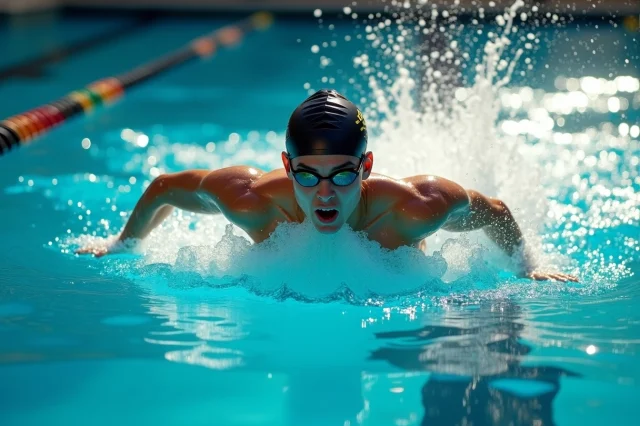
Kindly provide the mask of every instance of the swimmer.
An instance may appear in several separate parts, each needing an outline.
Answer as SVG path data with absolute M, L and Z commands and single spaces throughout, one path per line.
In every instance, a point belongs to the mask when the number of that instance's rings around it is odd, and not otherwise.
M 265 241 L 280 223 L 287 222 L 301 223 L 308 219 L 319 233 L 332 234 L 347 224 L 353 231 L 361 231 L 387 249 L 409 246 L 424 248 L 424 239 L 440 229 L 456 232 L 481 230 L 507 254 L 522 259 L 519 275 L 539 280 L 578 281 L 575 277 L 566 274 L 539 270 L 526 255 L 525 241 L 519 227 L 505 203 L 472 190 L 467 190 L 451 180 L 429 175 L 421 175 L 397 179 L 373 173 L 374 155 L 367 148 L 367 130 L 364 118 L 356 106 L 335 90 L 320 90 L 301 103 L 291 115 L 286 132 L 286 151 L 281 153 L 283 168 L 268 172 L 245 166 L 236 166 L 213 170 L 192 170 L 159 176 L 150 184 L 138 202 L 115 244 L 106 248 L 84 247 L 75 252 L 100 256 L 119 251 L 144 238 L 177 208 L 196 213 L 221 214 L 229 221 L 243 230 L 257 243 Z

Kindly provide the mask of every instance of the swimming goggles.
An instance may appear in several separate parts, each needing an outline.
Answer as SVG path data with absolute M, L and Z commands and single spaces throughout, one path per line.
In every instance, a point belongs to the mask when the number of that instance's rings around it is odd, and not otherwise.
M 356 169 L 346 170 L 339 170 L 326 177 L 320 175 L 315 172 L 303 169 L 294 170 L 292 165 L 291 167 L 291 171 L 296 181 L 303 187 L 313 187 L 319 184 L 321 180 L 328 180 L 333 184 L 340 187 L 348 186 L 356 180 L 362 167 L 365 156 L 363 154 L 360 159 L 360 163 Z

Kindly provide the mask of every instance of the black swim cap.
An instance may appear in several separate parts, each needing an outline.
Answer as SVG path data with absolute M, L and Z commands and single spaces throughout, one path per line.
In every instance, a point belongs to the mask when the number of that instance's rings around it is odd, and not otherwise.
M 286 149 L 289 154 L 290 158 L 306 155 L 325 155 L 338 154 L 359 157 L 365 153 L 367 145 L 367 132 L 364 118 L 358 108 L 343 96 L 334 90 L 323 89 L 310 96 L 293 112 L 290 118 L 286 134 Z

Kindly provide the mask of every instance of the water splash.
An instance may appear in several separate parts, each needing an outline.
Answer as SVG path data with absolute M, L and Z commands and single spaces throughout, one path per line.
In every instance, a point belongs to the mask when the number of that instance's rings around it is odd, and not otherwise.
M 159 277 L 169 278 L 173 287 L 191 288 L 200 287 L 226 288 L 232 286 L 241 286 L 255 294 L 272 296 L 282 300 L 289 298 L 308 301 L 328 301 L 339 299 L 360 303 L 400 295 L 413 294 L 426 288 L 446 295 L 449 287 L 441 279 L 446 269 L 446 262 L 438 255 L 427 257 L 416 249 L 408 248 L 392 251 L 386 250 L 363 236 L 346 229 L 328 237 L 318 234 L 309 222 L 301 224 L 282 224 L 265 243 L 253 245 L 243 236 L 235 234 L 231 225 L 226 226 L 225 233 L 215 245 L 188 245 L 171 254 L 164 250 L 151 249 L 144 258 L 129 271 L 134 274 L 142 265 L 142 275 L 155 280 Z M 129 262 L 113 261 L 111 269 L 120 269 Z
M 107 258 L 100 265 L 102 273 L 127 277 L 148 284 L 154 293 L 242 287 L 253 293 L 282 300 L 325 301 L 342 300 L 352 303 L 380 303 L 394 299 L 403 303 L 433 300 L 476 300 L 484 298 L 534 297 L 546 294 L 589 293 L 607 288 L 629 273 L 623 262 L 608 260 L 596 250 L 588 251 L 589 260 L 569 258 L 570 250 L 560 250 L 561 242 L 579 235 L 552 236 L 556 228 L 552 219 L 569 211 L 568 203 L 552 193 L 565 184 L 544 179 L 551 141 L 542 139 L 528 145 L 515 135 L 502 133 L 499 121 L 502 108 L 500 101 L 523 50 L 513 46 L 516 27 L 513 21 L 522 2 L 518 1 L 497 19 L 499 31 L 490 33 L 472 82 L 467 86 L 460 85 L 459 67 L 470 61 L 454 38 L 455 13 L 447 13 L 445 32 L 431 9 L 405 9 L 397 18 L 366 27 L 369 54 L 356 56 L 353 64 L 366 76 L 368 101 L 362 100 L 372 136 L 370 145 L 376 156 L 376 171 L 398 177 L 426 173 L 439 175 L 507 202 L 540 262 L 580 273 L 586 284 L 574 286 L 518 280 L 508 270 L 508 264 L 478 231 L 463 236 L 440 232 L 428 240 L 428 257 L 411 248 L 390 252 L 346 229 L 332 237 L 316 235 L 307 224 L 281 226 L 269 241 L 253 246 L 241 230 L 228 226 L 221 217 L 204 217 L 178 212 L 150 237 L 140 249 L 142 258 Z M 196 127 L 151 129 L 136 131 L 126 129 L 116 135 L 105 135 L 105 143 L 90 147 L 94 155 L 108 159 L 115 176 L 122 170 L 140 176 L 146 185 L 157 174 L 193 167 L 215 168 L 244 163 L 268 169 L 279 167 L 280 134 L 235 131 L 226 137 L 219 128 L 200 129 Z M 84 244 L 105 244 L 131 208 L 142 188 L 127 185 L 126 179 L 92 177 L 90 185 L 102 185 L 95 194 L 112 194 L 116 184 L 119 198 L 102 205 L 99 199 L 86 199 L 76 208 L 90 210 L 110 226 L 99 227 L 86 221 L 68 233 L 82 236 L 68 239 L 60 237 L 62 251 Z M 440 48 L 418 56 L 416 44 L 437 33 Z M 38 182 L 29 190 L 45 187 L 49 196 L 65 201 L 68 190 Z M 88 183 L 86 178 L 65 177 L 69 181 Z M 637 242 L 625 240 L 633 251 Z
M 581 265 L 568 255 L 579 250 L 573 244 L 583 246 L 581 236 L 591 228 L 598 227 L 597 220 L 580 220 L 582 227 L 575 233 L 564 233 L 571 243 L 561 245 L 548 218 L 561 214 L 557 210 L 572 210 L 572 201 L 558 200 L 557 188 L 566 186 L 562 179 L 577 179 L 572 173 L 584 173 L 584 164 L 573 161 L 572 167 L 566 167 L 566 160 L 561 166 L 550 150 L 565 149 L 562 134 L 547 132 L 531 140 L 501 131 L 504 111 L 501 101 L 505 92 L 520 93 L 534 99 L 534 91 L 529 88 L 508 88 L 516 66 L 525 50 L 530 50 L 539 40 L 533 32 L 518 37 L 518 27 L 515 22 L 523 2 L 517 1 L 496 18 L 495 30 L 484 30 L 488 38 L 470 87 L 463 86 L 462 66 L 469 57 L 456 38 L 455 14 L 441 13 L 435 8 L 407 8 L 404 2 L 392 2 L 395 21 L 370 15 L 366 30 L 368 39 L 379 55 L 375 58 L 368 52 L 357 56 L 354 62 L 368 83 L 369 96 L 363 94 L 365 114 L 373 134 L 370 146 L 376 156 L 375 170 L 397 177 L 427 173 L 442 176 L 506 202 L 522 229 L 536 263 L 544 267 L 563 267 L 587 280 L 592 278 L 605 285 L 604 275 L 610 275 L 615 281 L 628 274 L 624 259 L 606 261 L 596 248 L 590 254 L 600 263 L 596 271 L 590 259 Z M 629 195 L 629 168 L 622 166 L 621 175 L 613 180 L 625 200 L 621 202 L 586 195 L 591 191 L 586 187 L 579 191 L 593 202 L 590 214 L 603 220 L 601 204 L 614 205 L 616 210 L 638 204 L 637 197 Z M 554 121 L 545 109 L 533 107 L 527 112 L 540 129 L 553 129 Z M 441 231 L 430 239 L 430 250 L 439 250 L 444 242 L 457 236 Z M 622 163 L 638 162 L 632 150 L 619 158 L 620 149 L 611 155 Z M 466 237 L 488 246 L 492 245 L 478 231 Z M 626 211 L 623 222 L 638 224 L 637 219 Z M 618 252 L 638 255 L 618 244 Z M 518 17 L 525 22 L 528 15 L 524 12 Z M 555 164 L 556 173 L 550 173 L 550 164 Z M 564 169 L 561 176 L 556 172 L 559 168 Z M 624 79 L 631 85 L 633 79 Z

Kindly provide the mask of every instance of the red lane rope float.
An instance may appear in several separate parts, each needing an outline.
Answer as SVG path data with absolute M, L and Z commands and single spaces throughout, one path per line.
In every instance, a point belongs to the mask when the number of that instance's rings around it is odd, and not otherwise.
M 98 106 L 111 104 L 123 96 L 127 89 L 172 68 L 194 59 L 208 57 L 214 54 L 221 47 L 228 47 L 239 43 L 247 32 L 269 28 L 273 21 L 272 15 L 266 12 L 258 12 L 241 21 L 217 30 L 191 41 L 183 48 L 118 76 L 105 78 L 94 82 L 81 89 L 76 90 L 57 100 L 0 121 L 0 156 L 15 147 L 28 143 L 37 137 L 60 125 L 72 117 L 90 112 Z

